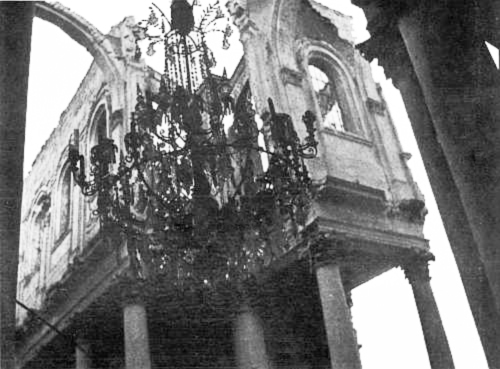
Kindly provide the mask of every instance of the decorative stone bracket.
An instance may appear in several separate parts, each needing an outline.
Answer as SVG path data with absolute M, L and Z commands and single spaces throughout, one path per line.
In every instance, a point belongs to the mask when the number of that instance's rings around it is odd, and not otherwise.
M 383 103 L 370 98 L 368 98 L 366 102 L 368 108 L 372 113 L 377 114 L 383 116 L 385 112 L 386 108 L 385 104 Z
M 424 201 L 417 199 L 404 199 L 397 202 L 389 205 L 387 211 L 387 215 L 390 217 L 399 217 L 407 221 L 416 223 L 423 224 L 426 216 L 428 212 Z
M 245 28 L 249 21 L 246 7 L 247 7 L 247 0 L 230 0 L 226 3 L 226 7 L 230 14 L 233 19 L 234 24 L 241 30 L 241 29 Z
M 304 78 L 303 73 L 284 67 L 280 69 L 280 77 L 284 84 L 290 84 L 298 87 L 302 87 L 302 83 Z

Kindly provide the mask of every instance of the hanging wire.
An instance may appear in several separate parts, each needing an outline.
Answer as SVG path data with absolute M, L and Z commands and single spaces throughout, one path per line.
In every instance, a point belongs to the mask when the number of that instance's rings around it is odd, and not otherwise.
M 86 355 L 90 357 L 88 351 L 76 342 L 74 337 L 65 333 L 52 324 L 46 319 L 44 318 L 37 312 L 20 301 L 16 299 L 16 304 L 18 305 L 27 311 L 40 321 L 67 341 L 73 346 L 77 348 L 81 351 Z

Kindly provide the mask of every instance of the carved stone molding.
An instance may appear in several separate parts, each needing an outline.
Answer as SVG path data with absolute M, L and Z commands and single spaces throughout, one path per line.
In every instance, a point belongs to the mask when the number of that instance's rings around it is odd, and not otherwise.
M 230 0 L 225 4 L 233 20 L 233 22 L 238 28 L 240 32 L 243 41 L 244 35 L 242 34 L 249 32 L 256 29 L 255 24 L 249 19 L 247 9 L 247 0 Z
M 428 212 L 426 207 L 425 202 L 419 199 L 404 199 L 397 202 L 388 204 L 386 212 L 389 217 L 400 218 L 406 221 L 413 223 L 423 224 L 426 216 Z
M 280 69 L 280 75 L 281 79 L 285 85 L 290 84 L 298 87 L 302 87 L 302 84 L 304 77 L 303 73 L 284 67 Z
M 384 116 L 386 108 L 384 103 L 368 98 L 366 102 L 368 108 L 373 114 L 377 114 L 383 116 Z
M 412 158 L 412 154 L 407 152 L 401 152 L 400 155 L 401 159 L 405 162 L 407 162 Z
M 123 124 L 124 116 L 123 109 L 117 109 L 119 110 L 115 110 L 111 115 L 111 128 L 112 130 L 117 127 L 122 125 Z
M 368 40 L 356 46 L 364 57 L 370 62 L 374 59 L 378 59 L 378 63 L 382 66 L 388 79 L 392 79 L 395 86 L 397 89 L 399 81 L 404 80 L 413 69 L 406 47 L 397 27 L 395 23 L 389 23 Z

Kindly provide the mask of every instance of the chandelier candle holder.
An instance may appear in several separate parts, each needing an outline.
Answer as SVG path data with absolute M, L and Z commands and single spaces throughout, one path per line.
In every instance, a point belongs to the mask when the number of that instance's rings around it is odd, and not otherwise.
M 194 5 L 184 0 L 174 0 L 171 5 L 171 21 L 158 8 L 152 8 L 150 18 L 136 26 L 135 33 L 138 45 L 143 41 L 148 42 L 148 54 L 153 54 L 158 43 L 162 42 L 165 52 L 165 68 L 157 92 L 137 90 L 137 103 L 131 115 L 131 128 L 118 147 L 111 138 L 100 137 L 97 145 L 92 148 L 88 175 L 84 158 L 79 152 L 79 134 L 76 130 L 70 143 L 69 159 L 75 182 L 86 196 L 97 196 L 96 211 L 102 226 L 118 230 L 125 236 L 133 270 L 137 278 L 159 280 L 184 288 L 187 284 L 214 287 L 221 283 L 244 281 L 269 264 L 287 248 L 287 234 L 299 234 L 306 222 L 312 197 L 311 182 L 304 161 L 317 155 L 313 114 L 308 111 L 302 116 L 308 136 L 301 143 L 289 115 L 277 113 L 270 98 L 269 111 L 262 117 L 267 130 L 258 127 L 248 84 L 236 102 L 230 96 L 231 87 L 228 78 L 212 75 L 211 70 L 216 63 L 206 41 L 206 33 L 218 31 L 217 24 L 224 16 L 217 2 L 202 12 L 200 22 L 195 25 Z M 219 30 L 224 34 L 223 47 L 227 47 L 231 30 L 229 26 Z M 226 123 L 232 116 L 232 126 Z M 263 141 L 264 130 L 268 135 Z

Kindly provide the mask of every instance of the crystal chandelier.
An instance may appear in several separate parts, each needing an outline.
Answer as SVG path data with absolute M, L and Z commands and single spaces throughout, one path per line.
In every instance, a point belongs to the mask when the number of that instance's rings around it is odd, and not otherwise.
M 138 278 L 158 278 L 181 287 L 188 283 L 215 287 L 218 283 L 244 280 L 272 262 L 287 246 L 287 234 L 297 235 L 305 225 L 311 199 L 311 181 L 303 160 L 317 156 L 317 142 L 314 137 L 314 115 L 308 111 L 302 116 L 308 136 L 301 143 L 294 129 L 290 116 L 276 113 L 271 98 L 268 112 L 262 117 L 263 127 L 258 127 L 248 84 L 236 101 L 231 98 L 229 79 L 211 74 L 214 58 L 206 43 L 206 34 L 217 30 L 217 20 L 225 17 L 217 3 L 202 11 L 201 21 L 195 26 L 193 5 L 184 0 L 172 0 L 170 21 L 159 9 L 152 9 L 149 20 L 139 23 L 135 31 L 137 41 L 146 40 L 149 54 L 153 54 L 158 43 L 162 43 L 165 51 L 165 69 L 156 92 L 138 90 L 136 107 L 131 116 L 131 127 L 119 149 L 112 139 L 100 137 L 98 144 L 90 150 L 90 175 L 86 173 L 85 158 L 79 153 L 78 131 L 70 142 L 69 159 L 74 178 L 84 195 L 97 197 L 97 214 L 103 227 L 122 232 L 125 236 L 133 271 Z M 227 27 L 221 30 L 224 36 L 223 47 L 227 47 L 231 29 Z M 228 128 L 226 123 L 232 116 L 232 125 Z

